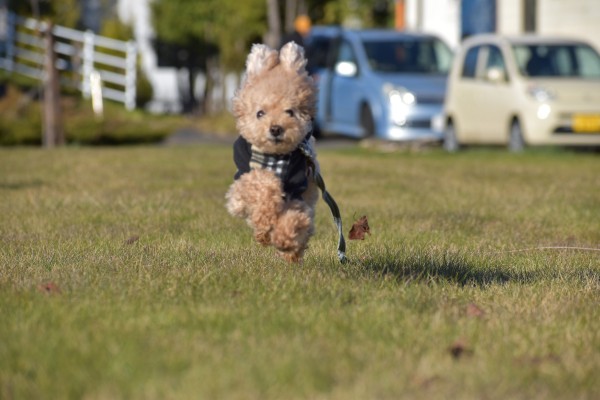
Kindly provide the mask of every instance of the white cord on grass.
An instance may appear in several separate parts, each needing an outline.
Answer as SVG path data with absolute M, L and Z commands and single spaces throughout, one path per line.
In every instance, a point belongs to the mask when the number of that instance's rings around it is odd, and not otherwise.
M 522 249 L 503 251 L 487 252 L 483 254 L 501 254 L 512 253 L 532 251 L 545 250 L 570 250 L 591 251 L 600 252 L 600 248 L 575 247 L 567 246 L 543 246 L 539 247 L 527 248 Z

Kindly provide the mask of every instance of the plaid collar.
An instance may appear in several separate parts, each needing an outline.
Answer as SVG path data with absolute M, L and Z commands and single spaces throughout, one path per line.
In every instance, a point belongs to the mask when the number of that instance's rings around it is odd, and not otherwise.
M 252 150 L 251 152 L 250 165 L 250 169 L 265 169 L 274 172 L 276 176 L 282 179 L 286 177 L 289 171 L 291 153 L 283 155 L 271 154 L 267 154 Z
M 308 158 L 315 157 L 309 144 L 309 139 L 313 131 L 310 131 L 303 140 L 293 152 L 281 155 L 277 154 L 270 154 L 264 153 L 251 149 L 250 169 L 265 169 L 274 172 L 277 177 L 284 179 L 288 176 L 290 168 L 290 162 L 294 151 L 300 150 L 304 156 Z M 311 153 L 311 157 L 307 156 Z

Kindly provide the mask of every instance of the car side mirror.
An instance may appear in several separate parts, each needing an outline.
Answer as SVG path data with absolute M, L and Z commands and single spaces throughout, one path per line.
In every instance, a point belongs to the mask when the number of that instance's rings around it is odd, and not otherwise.
M 354 62 L 348 61 L 343 61 L 336 63 L 335 68 L 335 70 L 336 74 L 345 77 L 353 77 L 357 75 L 358 70 L 357 66 Z
M 492 67 L 488 69 L 487 68 L 485 76 L 486 80 L 492 83 L 501 83 L 506 82 L 507 78 L 504 69 L 496 67 Z

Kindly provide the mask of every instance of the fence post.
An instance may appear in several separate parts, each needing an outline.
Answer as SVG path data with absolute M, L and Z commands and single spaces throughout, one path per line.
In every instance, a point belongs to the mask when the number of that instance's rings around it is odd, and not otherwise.
M 65 141 L 64 134 L 62 127 L 62 122 L 60 104 L 59 79 L 58 72 L 56 65 L 55 40 L 53 32 L 53 23 L 47 23 L 43 28 L 44 48 L 44 106 L 43 146 L 47 148 L 51 148 L 57 145 L 63 145 Z
M 81 90 L 82 94 L 85 99 L 89 99 L 91 96 L 91 92 L 90 77 L 94 68 L 94 41 L 95 35 L 92 30 L 88 30 L 84 33 L 83 40 L 83 61 L 81 79 Z
M 136 95 L 137 61 L 137 49 L 135 43 L 132 41 L 128 41 L 127 44 L 126 60 L 125 81 L 125 105 L 128 110 L 132 110 L 135 109 L 136 103 Z

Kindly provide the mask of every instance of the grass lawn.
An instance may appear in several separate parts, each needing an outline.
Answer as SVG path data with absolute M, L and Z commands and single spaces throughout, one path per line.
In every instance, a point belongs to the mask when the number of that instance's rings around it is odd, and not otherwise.
M 487 149 L 448 155 L 439 150 L 387 153 L 362 149 L 327 149 L 319 152 L 324 178 L 342 210 L 346 234 L 353 221 L 366 213 L 373 233 L 363 241 L 348 242 L 349 263 L 341 266 L 336 259 L 336 232 L 326 205 L 320 201 L 315 234 L 303 265 L 289 265 L 275 257 L 274 250 L 254 244 L 244 222 L 226 215 L 223 198 L 234 173 L 230 147 L 211 145 L 191 147 L 68 148 L 49 151 L 34 149 L 0 149 L 0 399 L 74 398 L 97 399 L 295 399 L 304 398 L 355 399 L 441 398 L 454 399 L 599 399 L 600 391 L 600 156 L 556 151 L 538 151 L 517 155 Z

